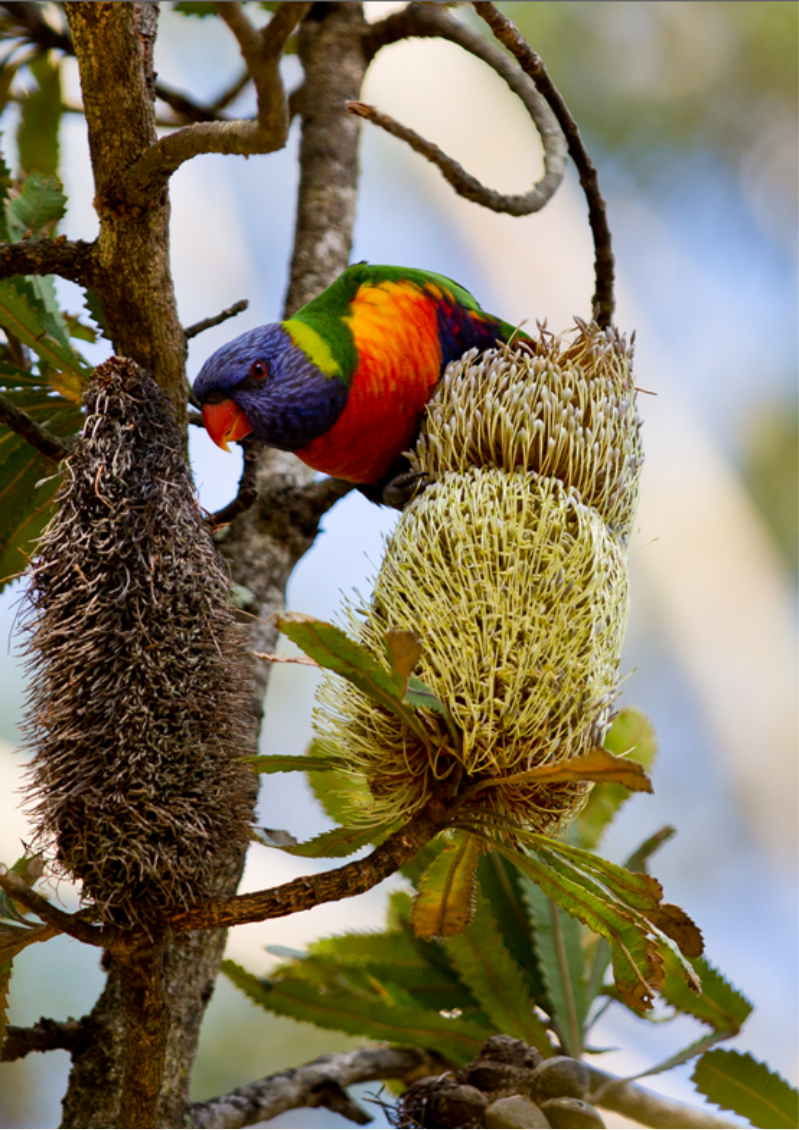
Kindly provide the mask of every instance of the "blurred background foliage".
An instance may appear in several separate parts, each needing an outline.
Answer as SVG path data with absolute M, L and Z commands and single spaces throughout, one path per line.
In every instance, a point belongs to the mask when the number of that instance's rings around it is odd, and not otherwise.
M 661 404 L 679 389 L 751 495 L 793 580 L 797 570 L 797 62 L 799 5 L 765 0 L 547 2 L 500 4 L 520 26 L 566 98 L 592 152 L 608 202 L 620 273 L 641 322 L 639 373 L 645 386 L 657 371 Z M 785 861 L 766 860 L 741 798 L 731 786 L 726 743 L 710 724 L 702 689 L 666 634 L 668 614 L 638 581 L 623 667 L 635 672 L 624 697 L 652 714 L 662 746 L 653 799 L 629 804 L 631 813 L 646 804 L 643 835 L 666 821 L 679 824 L 679 836 L 662 857 L 667 893 L 696 913 L 712 942 L 712 956 L 758 1007 L 750 1026 L 753 1051 L 790 1074 L 797 1046 L 793 988 L 796 960 L 794 873 Z M 246 316 L 191 343 L 190 376 L 210 351 L 237 333 L 277 316 L 285 282 L 296 182 L 297 124 L 286 152 L 246 163 L 223 157 L 194 163 L 172 182 L 174 271 L 181 311 L 186 325 L 247 295 L 252 305 Z M 97 230 L 75 61 L 63 56 L 65 23 L 59 4 L 0 4 L 0 128 L 7 161 L 14 171 L 59 173 L 71 200 L 61 230 L 71 238 L 92 238 Z M 363 184 L 353 257 L 427 267 L 454 276 L 505 318 L 546 315 L 526 292 L 510 310 L 462 223 L 479 225 L 473 207 L 436 191 L 435 174 L 395 142 L 366 130 L 363 145 Z M 222 981 L 213 1000 L 194 1077 L 197 1098 L 356 1042 L 260 1013 Z M 338 588 L 369 587 L 362 547 L 377 561 L 390 517 L 351 497 L 326 519 L 324 536 L 297 571 L 288 596 L 292 607 L 327 617 L 338 603 Z M 215 19 L 193 19 L 162 2 L 156 63 L 162 82 L 209 102 L 240 72 L 239 53 Z M 103 979 L 92 953 L 61 937 L 20 965 L 11 1002 L 14 1023 L 30 1023 L 42 1014 L 79 1015 L 90 1007 Z M 1 599 L 0 736 L 0 858 L 17 851 L 19 758 L 11 755 L 22 707 L 22 679 L 14 629 L 20 585 Z M 67 1056 L 59 1052 L 4 1069 L 0 1126 L 53 1126 L 66 1077 Z M 276 670 L 268 698 L 264 752 L 302 752 L 314 682 L 310 672 Z M 237 462 L 210 450 L 195 433 L 191 447 L 203 503 L 211 509 L 227 501 L 235 486 Z M 273 783 L 259 818 L 306 837 L 319 830 L 318 813 L 302 789 L 283 791 Z M 442 72 L 435 109 L 476 129 L 462 158 L 469 168 L 490 148 L 461 83 L 451 90 Z M 316 911 L 301 940 L 343 928 L 383 925 L 386 893 L 379 891 L 332 918 Z M 515 239 L 534 260 L 541 235 L 558 222 L 556 206 L 527 221 L 511 221 Z M 234 956 L 258 973 L 265 967 L 264 936 L 248 926 L 233 935 Z M 657 1027 L 599 1033 L 598 1037 L 657 1058 Z M 395 86 L 400 109 L 428 75 L 422 52 Z M 323 1110 L 283 1116 L 275 1125 L 331 1126 L 344 1124 Z M 284 879 L 272 855 L 254 866 L 250 888 Z M 750 593 L 739 592 L 728 603 L 732 623 L 745 612 Z M 252 114 L 252 91 L 245 87 L 228 112 Z M 78 289 L 58 284 L 63 307 L 80 310 Z M 106 341 L 79 346 L 94 364 L 108 354 Z M 296 944 L 287 920 L 272 930 L 269 941 Z M 367 18 L 380 19 L 401 4 L 367 3 Z M 622 821 L 618 835 L 628 848 L 643 837 Z M 285 64 L 289 88 L 299 83 L 299 65 L 292 57 Z M 760 762 L 767 752 L 753 734 L 750 760 Z M 252 19 L 265 20 L 269 5 L 250 4 Z M 417 45 L 402 45 L 393 50 L 409 61 Z M 769 654 L 751 659 L 768 677 Z M 644 406 L 654 425 L 658 404 Z M 161 120 L 175 117 L 160 101 Z M 489 233 L 505 231 L 501 217 Z

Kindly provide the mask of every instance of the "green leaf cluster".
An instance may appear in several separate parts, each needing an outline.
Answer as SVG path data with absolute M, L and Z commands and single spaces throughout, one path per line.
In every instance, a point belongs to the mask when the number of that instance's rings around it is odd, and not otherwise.
M 94 330 L 60 309 L 52 276 L 18 276 L 0 280 L 0 324 L 5 340 L 0 343 L 0 393 L 55 436 L 66 440 L 79 430 L 82 420 L 80 401 L 92 367 L 72 345 L 73 339 L 95 340 Z M 60 480 L 51 463 L 8 427 L 0 427 L 0 588 L 25 568 L 30 553 L 47 520 Z M 0 238 L 10 242 L 52 235 L 64 214 L 67 202 L 56 175 L 32 168 L 17 184 L 0 156 Z
M 673 828 L 662 828 L 631 853 L 624 867 L 600 858 L 583 845 L 596 846 L 628 794 L 613 780 L 595 786 L 589 803 L 565 840 L 519 832 L 516 845 L 487 841 L 484 833 L 457 827 L 439 835 L 402 869 L 416 890 L 413 897 L 401 891 L 391 897 L 387 930 L 373 933 L 349 933 L 316 941 L 304 954 L 277 948 L 270 952 L 285 959 L 265 981 L 228 961 L 223 970 L 253 1001 L 269 1011 L 327 1028 L 376 1039 L 435 1048 L 456 1066 L 470 1060 L 489 1036 L 501 1033 L 525 1040 L 547 1057 L 562 1053 L 579 1059 L 589 1048 L 591 1027 L 606 1008 L 622 1006 L 657 1024 L 687 1014 L 704 1026 L 701 1037 L 640 1074 L 655 1074 L 698 1058 L 695 1079 L 702 1094 L 763 1126 L 798 1124 L 790 1119 L 796 1092 L 761 1064 L 748 1068 L 745 1077 L 736 1075 L 738 1060 L 719 1059 L 713 1045 L 737 1035 L 753 1007 L 701 953 L 701 935 L 685 913 L 662 900 L 660 884 L 646 872 L 649 857 L 673 835 Z M 261 772 L 307 769 L 315 792 L 327 814 L 341 820 L 346 757 L 317 740 L 305 758 L 254 758 Z M 657 747 L 650 722 L 629 707 L 618 715 L 605 741 L 607 751 L 651 768 Z M 298 846 L 302 854 L 344 853 L 380 839 L 389 829 L 344 827 Z M 334 659 L 324 650 L 345 635 L 324 625 L 321 639 L 294 635 L 321 664 L 351 675 L 347 664 L 375 664 L 371 656 L 359 656 L 351 640 Z M 381 695 L 394 677 L 382 671 Z M 375 672 L 361 669 L 355 677 L 363 682 Z M 395 677 L 393 694 L 409 684 Z M 660 1006 L 647 1010 L 656 994 Z

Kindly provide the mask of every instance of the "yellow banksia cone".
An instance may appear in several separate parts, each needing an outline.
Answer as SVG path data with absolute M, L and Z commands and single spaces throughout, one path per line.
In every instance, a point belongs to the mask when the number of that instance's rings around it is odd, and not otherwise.
M 353 687 L 327 679 L 320 689 L 316 723 L 319 736 L 336 746 L 368 786 L 353 803 L 355 819 L 380 821 L 407 818 L 438 793 L 471 824 L 514 824 L 539 832 L 555 831 L 579 811 L 590 785 L 519 779 L 530 770 L 579 757 L 602 744 L 618 691 L 618 665 L 627 612 L 627 546 L 635 516 L 642 456 L 629 349 L 619 334 L 579 322 L 574 336 L 560 339 L 541 331 L 536 341 L 467 356 L 450 365 L 429 407 L 411 466 L 434 481 L 404 511 L 388 544 L 365 617 L 350 611 L 351 628 L 375 656 L 384 656 L 384 633 L 393 628 L 418 632 L 424 649 L 416 673 L 444 704 L 455 727 L 435 711 L 422 712 L 429 742 L 408 730 L 399 718 Z

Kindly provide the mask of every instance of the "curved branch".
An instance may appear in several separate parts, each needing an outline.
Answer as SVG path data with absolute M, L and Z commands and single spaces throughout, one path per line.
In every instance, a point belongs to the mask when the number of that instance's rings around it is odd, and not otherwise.
M 379 1046 L 355 1049 L 341 1054 L 323 1056 L 302 1066 L 277 1073 L 213 1099 L 192 1104 L 189 1111 L 189 1123 L 192 1127 L 213 1129 L 246 1127 L 262 1121 L 271 1120 L 284 1111 L 305 1107 L 325 1106 L 330 1086 L 340 1093 L 344 1088 L 354 1084 L 389 1079 L 408 1081 L 421 1075 L 439 1073 L 445 1065 L 435 1053 L 419 1048 Z
M 435 145 L 393 119 L 362 103 L 348 103 L 347 110 L 369 120 L 406 143 L 438 167 L 444 177 L 460 195 L 494 211 L 517 216 L 527 215 L 542 209 L 557 190 L 563 178 L 567 153 L 565 139 L 556 118 L 530 78 L 493 45 L 437 5 L 413 2 L 405 9 L 372 26 L 365 35 L 364 50 L 368 61 L 384 46 L 411 37 L 442 38 L 454 43 L 483 61 L 500 76 L 523 103 L 540 136 L 544 151 L 544 175 L 528 193 L 515 195 L 503 194 L 487 188 Z
M 351 897 L 369 890 L 411 860 L 442 826 L 441 819 L 424 810 L 404 827 L 390 836 L 366 858 L 320 874 L 307 875 L 274 888 L 238 896 L 225 900 L 211 901 L 178 913 L 170 919 L 170 927 L 176 931 L 218 928 L 281 917 L 311 908 L 322 903 Z
M 0 394 L 0 423 L 4 424 L 12 431 L 19 435 L 28 443 L 48 459 L 56 463 L 64 459 L 70 452 L 71 447 L 39 424 L 23 410 L 17 407 L 11 400 Z
M 280 56 L 286 40 L 311 6 L 307 3 L 284 3 L 277 9 L 269 23 L 260 32 L 251 24 L 240 3 L 226 0 L 217 4 L 217 10 L 236 38 L 256 88 L 258 111 L 256 120 L 206 121 L 193 123 L 168 135 L 149 147 L 120 178 L 118 191 L 129 205 L 145 206 L 159 194 L 172 174 L 187 160 L 202 154 L 215 153 L 234 155 L 265 154 L 279 150 L 285 145 L 289 126 L 288 104 L 279 69 Z
M 614 263 L 605 202 L 599 190 L 598 176 L 585 147 L 578 128 L 563 98 L 550 78 L 539 56 L 529 45 L 513 23 L 499 11 L 491 0 L 473 0 L 473 7 L 490 28 L 498 40 L 514 54 L 525 73 L 531 77 L 551 108 L 565 135 L 569 153 L 575 163 L 588 206 L 590 224 L 595 246 L 595 266 L 596 286 L 593 300 L 596 322 L 604 329 L 611 324 L 614 307 Z
M 16 275 L 44 275 L 53 274 L 85 286 L 94 286 L 96 274 L 96 243 L 81 240 L 71 241 L 62 236 L 49 239 L 35 239 L 9 243 L 0 243 L 0 278 Z
M 111 929 L 92 926 L 79 915 L 71 914 L 60 910 L 42 896 L 34 891 L 17 875 L 4 866 L 0 864 L 0 887 L 10 897 L 34 913 L 44 922 L 60 931 L 85 943 L 106 948 L 114 942 L 115 932 Z

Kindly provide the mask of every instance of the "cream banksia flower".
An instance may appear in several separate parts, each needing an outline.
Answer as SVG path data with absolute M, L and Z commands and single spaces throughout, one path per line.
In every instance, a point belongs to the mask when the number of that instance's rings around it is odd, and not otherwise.
M 318 736 L 337 749 L 367 788 L 353 792 L 353 819 L 378 822 L 406 819 L 437 795 L 472 826 L 512 825 L 538 832 L 556 831 L 580 810 L 590 786 L 581 782 L 532 780 L 528 772 L 579 757 L 602 745 L 618 690 L 618 665 L 627 612 L 627 546 L 635 516 L 642 456 L 628 346 L 617 333 L 579 322 L 574 336 L 558 339 L 542 329 L 536 339 L 475 355 L 474 350 L 449 367 L 430 405 L 410 465 L 432 482 L 403 512 L 389 541 L 365 617 L 349 611 L 352 632 L 377 657 L 383 657 L 385 632 L 398 628 L 418 633 L 423 649 L 416 673 L 445 706 L 450 719 L 434 711 L 422 711 L 427 742 L 360 690 L 327 678 L 320 689 L 316 721 Z

